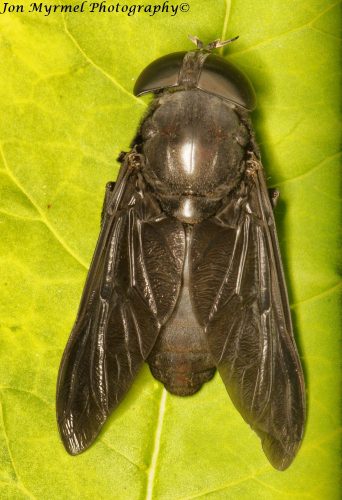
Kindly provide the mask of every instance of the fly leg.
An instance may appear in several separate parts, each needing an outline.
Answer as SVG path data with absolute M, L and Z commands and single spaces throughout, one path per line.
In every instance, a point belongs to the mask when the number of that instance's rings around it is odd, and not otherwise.
M 106 184 L 104 201 L 101 213 L 101 228 L 103 225 L 103 223 L 105 215 L 106 214 L 109 203 L 111 193 L 113 192 L 115 186 L 115 182 L 113 181 L 111 181 Z
M 113 181 L 111 181 L 106 184 L 104 201 L 103 204 L 101 215 L 101 227 L 103 226 L 103 222 L 110 202 L 110 198 L 113 191 L 116 183 Z M 118 162 L 122 164 L 124 163 L 126 157 L 129 153 L 122 151 L 119 155 L 117 159 Z
M 261 165 L 260 161 L 256 155 L 253 151 L 247 151 L 247 166 L 246 173 L 250 176 L 251 176 L 255 175 L 257 171 L 261 168 L 262 168 Z M 269 188 L 268 191 L 269 198 L 273 209 L 276 207 L 280 194 L 280 193 L 277 189 L 273 188 Z
M 273 188 L 269 188 L 268 191 L 270 201 L 273 209 L 275 209 L 276 205 L 277 205 L 280 194 L 280 193 L 277 189 Z

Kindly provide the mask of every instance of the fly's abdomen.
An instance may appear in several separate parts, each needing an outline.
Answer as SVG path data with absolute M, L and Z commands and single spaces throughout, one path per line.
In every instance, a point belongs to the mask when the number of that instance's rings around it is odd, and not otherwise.
M 212 378 L 216 369 L 210 354 L 206 349 L 206 345 L 201 342 L 201 336 L 198 331 L 189 324 L 184 324 L 177 329 L 176 322 L 171 321 L 169 327 L 167 326 L 160 336 L 155 346 L 148 359 L 149 366 L 153 376 L 164 384 L 166 389 L 171 393 L 181 396 L 187 396 L 193 394 L 199 390 L 203 384 Z
M 182 279 L 182 286 L 176 306 L 171 317 L 162 329 L 155 345 L 147 360 L 154 377 L 161 381 L 169 392 L 181 396 L 185 396 L 193 394 L 199 390 L 203 384 L 212 378 L 216 369 L 212 358 L 209 352 L 208 343 L 203 329 L 196 318 L 190 298 L 189 285 L 189 255 L 192 232 L 191 226 L 185 226 L 186 241 L 185 258 Z

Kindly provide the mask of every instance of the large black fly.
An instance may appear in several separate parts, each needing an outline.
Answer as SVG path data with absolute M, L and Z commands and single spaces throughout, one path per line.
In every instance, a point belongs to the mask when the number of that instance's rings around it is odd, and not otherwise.
M 193 394 L 218 371 L 236 408 L 261 438 L 264 451 L 274 467 L 283 470 L 292 462 L 302 440 L 305 417 L 305 391 L 302 370 L 294 340 L 287 294 L 279 251 L 272 207 L 249 115 L 255 104 L 254 92 L 246 76 L 224 59 L 211 52 L 226 43 L 217 40 L 206 47 L 194 36 L 197 50 L 170 54 L 155 61 L 142 72 L 135 86 L 135 95 L 153 92 L 155 97 L 139 129 L 130 152 L 121 156 L 122 165 L 117 182 L 107 184 L 101 231 L 82 297 L 77 319 L 64 353 L 58 378 L 57 401 L 58 424 L 65 447 L 72 454 L 80 453 L 92 443 L 106 419 L 124 397 L 143 363 L 147 361 L 153 374 L 171 393 L 183 396 Z

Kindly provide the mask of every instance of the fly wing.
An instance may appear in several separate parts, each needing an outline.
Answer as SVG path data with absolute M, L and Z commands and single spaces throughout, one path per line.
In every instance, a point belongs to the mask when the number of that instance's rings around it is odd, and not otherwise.
M 172 313 L 179 293 L 184 255 L 184 233 L 180 224 L 164 215 L 150 193 L 148 193 L 137 173 L 125 165 L 122 170 L 113 192 L 108 198 L 101 231 L 82 297 L 77 319 L 64 353 L 60 368 L 57 389 L 57 416 L 60 433 L 67 451 L 72 454 L 80 453 L 92 443 L 109 414 L 120 402 L 128 390 L 135 376 L 152 349 L 161 327 Z
M 246 180 L 242 182 L 240 192 L 229 198 L 222 212 L 195 227 L 192 257 L 192 282 L 193 300 L 197 316 L 205 329 L 210 350 L 232 401 L 243 417 L 260 437 L 266 455 L 275 468 L 282 470 L 290 465 L 302 440 L 305 418 L 305 392 L 303 374 L 293 335 L 288 299 L 280 257 L 274 219 L 261 165 L 254 160 L 252 171 L 247 169 Z

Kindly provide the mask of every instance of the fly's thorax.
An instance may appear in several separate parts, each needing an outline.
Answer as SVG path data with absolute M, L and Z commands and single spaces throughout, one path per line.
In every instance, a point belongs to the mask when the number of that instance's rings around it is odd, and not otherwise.
M 142 135 L 143 153 L 145 157 L 144 176 L 159 197 L 165 210 L 186 222 L 197 222 L 212 214 L 218 207 L 223 196 L 236 187 L 241 178 L 244 165 L 245 150 L 250 138 L 249 130 L 234 106 L 217 97 L 196 89 L 165 93 L 159 100 L 153 111 L 145 120 L 141 128 Z
M 181 196 L 170 196 L 160 195 L 159 199 L 163 209 L 167 213 L 175 217 L 182 222 L 188 224 L 196 224 L 216 213 L 221 205 L 221 199 L 211 199 L 204 196 L 183 195 Z

